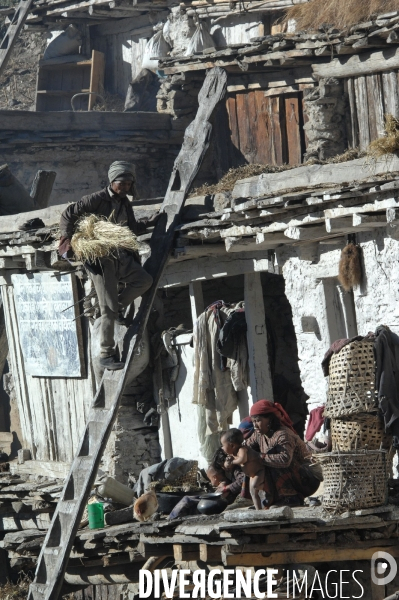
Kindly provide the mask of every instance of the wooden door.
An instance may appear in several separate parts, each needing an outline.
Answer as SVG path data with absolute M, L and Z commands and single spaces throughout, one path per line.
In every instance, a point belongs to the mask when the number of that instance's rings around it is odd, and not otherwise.
M 230 94 L 227 99 L 227 108 L 230 132 L 230 141 L 239 152 L 243 161 L 251 164 L 292 165 L 301 164 L 306 145 L 303 127 L 304 121 L 302 92 L 272 96 L 265 96 L 265 92 L 260 89 L 241 93 Z

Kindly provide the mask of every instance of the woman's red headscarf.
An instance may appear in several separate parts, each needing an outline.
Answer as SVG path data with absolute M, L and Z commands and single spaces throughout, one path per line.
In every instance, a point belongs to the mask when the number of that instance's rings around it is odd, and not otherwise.
M 250 417 L 261 415 L 260 416 L 264 415 L 273 414 L 278 417 L 281 423 L 290 429 L 295 433 L 297 433 L 294 428 L 292 422 L 290 418 L 282 406 L 278 403 L 274 403 L 270 401 L 264 399 L 259 401 L 252 405 L 250 409 Z

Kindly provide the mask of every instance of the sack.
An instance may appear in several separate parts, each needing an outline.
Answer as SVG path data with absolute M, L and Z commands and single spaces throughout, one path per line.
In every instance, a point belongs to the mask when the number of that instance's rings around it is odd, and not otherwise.
M 238 346 L 243 336 L 245 336 L 247 330 L 247 326 L 244 309 L 239 309 L 229 315 L 220 331 L 218 340 L 217 341 L 217 350 L 222 356 L 236 360 L 237 350 Z
M 142 65 L 142 69 L 147 69 L 155 72 L 158 68 L 158 59 L 166 56 L 170 50 L 170 46 L 166 41 L 163 35 L 163 30 L 159 29 L 147 43 L 143 54 Z
M 45 51 L 43 57 L 44 60 L 68 55 L 79 54 L 79 48 L 82 44 L 82 39 L 81 34 L 77 27 L 71 24 L 67 28 L 67 29 L 50 42 Z
M 207 27 L 206 23 L 201 21 L 197 26 L 197 28 L 192 37 L 190 41 L 187 49 L 184 56 L 190 56 L 197 53 L 202 53 L 203 50 L 207 48 L 214 48 L 215 44 L 213 39 Z

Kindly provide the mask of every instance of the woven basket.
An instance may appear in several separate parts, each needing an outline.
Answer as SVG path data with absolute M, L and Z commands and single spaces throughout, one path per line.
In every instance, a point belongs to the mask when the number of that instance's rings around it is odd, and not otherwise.
M 381 448 L 388 450 L 391 445 L 391 436 L 385 433 L 383 423 L 377 415 L 367 414 L 362 414 L 350 419 L 331 419 L 331 429 L 332 451 L 347 451 L 367 448 L 369 450 L 377 450 Z
M 183 486 L 190 486 L 194 487 L 194 488 L 198 486 L 198 461 L 191 461 L 192 465 L 191 469 L 183 476 L 177 479 L 172 481 L 171 484 L 176 487 Z
M 363 509 L 386 504 L 387 496 L 386 451 L 334 452 L 313 456 L 321 465 L 324 479 L 323 507 L 330 510 L 337 511 Z
M 329 370 L 329 390 L 324 415 L 331 418 L 338 418 L 359 413 L 375 412 L 378 403 L 375 388 L 375 364 L 372 341 L 358 341 L 349 344 L 331 358 Z

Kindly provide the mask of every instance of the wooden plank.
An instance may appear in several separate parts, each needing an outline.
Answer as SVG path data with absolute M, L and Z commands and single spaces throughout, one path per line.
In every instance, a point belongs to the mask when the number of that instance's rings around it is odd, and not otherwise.
M 263 91 L 257 90 L 252 92 L 255 104 L 256 126 L 254 129 L 254 134 L 256 142 L 255 144 L 256 148 L 255 163 L 262 164 L 270 164 L 271 159 L 270 146 L 270 119 L 268 107 L 269 107 L 269 102 L 265 97 Z
M 366 560 L 371 560 L 372 555 L 378 551 L 388 551 L 394 558 L 399 558 L 399 545 L 393 545 L 391 546 L 375 547 L 363 549 L 353 548 L 338 549 L 331 547 L 318 550 L 308 550 L 291 552 L 254 553 L 229 555 L 222 549 L 223 562 L 225 566 L 261 567 L 300 563 L 312 564 L 320 562 L 324 562 Z
M 350 147 L 355 148 L 359 145 L 359 131 L 357 113 L 356 104 L 355 87 L 353 78 L 349 78 L 346 82 L 347 94 L 348 94 L 349 106 L 350 128 L 348 128 L 348 139 Z
M 366 78 L 364 77 L 357 77 L 354 81 L 356 101 L 356 106 L 359 129 L 359 144 L 360 150 L 366 150 L 370 142 L 369 119 L 369 109 L 367 93 Z
M 391 114 L 398 119 L 399 115 L 399 104 L 398 81 L 398 76 L 397 72 L 393 71 L 386 73 L 382 73 L 383 101 L 384 99 L 384 110 L 385 114 Z
M 200 281 L 196 281 L 189 284 L 189 290 L 191 310 L 193 321 L 194 322 L 205 309 L 202 288 L 202 284 Z
M 366 78 L 369 112 L 369 123 L 370 139 L 373 140 L 380 138 L 384 132 L 384 110 L 382 90 L 382 84 L 381 73 L 376 73 L 378 74 L 371 75 Z
M 200 547 L 200 560 L 208 564 L 213 563 L 221 564 L 222 561 L 221 546 L 214 546 L 206 544 L 200 544 L 199 549 Z
M 105 57 L 103 53 L 96 50 L 92 50 L 92 61 L 90 77 L 90 87 L 89 89 L 91 93 L 97 92 L 100 94 L 104 91 L 104 79 L 105 61 Z M 88 110 L 92 110 L 97 98 L 98 97 L 94 95 L 89 95 Z
M 326 63 L 313 64 L 312 67 L 315 78 L 330 77 L 336 77 L 338 78 L 364 76 L 399 68 L 399 49 L 395 47 L 386 49 L 379 51 L 374 51 L 348 56 L 338 57 Z
M 231 133 L 231 140 L 233 145 L 239 150 L 240 148 L 240 143 L 238 123 L 237 119 L 236 100 L 236 95 L 232 96 L 228 96 L 226 100 L 226 104 L 229 120 L 230 129 Z
M 180 562 L 184 562 L 200 560 L 200 544 L 173 544 L 173 553 L 175 561 Z
M 301 107 L 299 95 L 295 94 L 295 95 L 284 96 L 285 102 L 285 120 L 287 136 L 288 164 L 293 165 L 299 165 L 302 161 L 302 147 L 301 132 L 303 125 L 301 117 Z
M 285 193 L 294 189 L 311 188 L 317 186 L 337 186 L 351 182 L 361 182 L 368 178 L 368 158 L 362 158 L 342 163 L 334 164 L 303 166 L 279 173 L 265 174 L 237 181 L 232 193 L 233 200 L 251 198 L 254 203 L 257 198 L 263 198 L 268 195 L 277 196 L 281 191 Z M 399 157 L 393 155 L 388 157 L 384 156 L 373 163 L 373 177 L 384 174 L 391 175 L 399 171 Z
M 235 250 L 241 254 L 238 257 L 226 252 L 226 256 L 220 256 L 216 261 L 214 256 L 205 257 L 192 261 L 170 262 L 163 275 L 159 283 L 159 287 L 168 288 L 168 287 L 186 285 L 195 281 L 202 281 L 224 277 L 230 277 L 246 273 L 268 271 L 268 258 L 259 252 L 262 248 L 253 241 L 252 246 L 241 246 Z M 247 259 L 244 253 L 247 249 L 249 256 Z
M 283 97 L 278 96 L 269 98 L 269 111 L 272 130 L 271 140 L 272 146 L 272 164 L 277 165 L 282 165 L 286 163 L 288 159 L 287 144 L 287 135 L 285 125 L 285 103 Z
M 247 273 L 244 277 L 244 289 L 245 311 L 247 326 L 248 359 L 250 386 L 251 390 L 252 404 L 263 398 L 273 401 L 273 390 L 271 372 L 268 354 L 267 335 L 262 285 L 260 273 Z M 231 513 L 226 513 L 226 515 L 231 515 Z
M 141 350 L 141 342 L 162 273 L 167 261 L 173 242 L 175 231 L 186 196 L 202 162 L 205 153 L 209 146 L 212 127 L 209 120 L 216 105 L 224 96 L 227 82 L 226 72 L 221 69 L 215 69 L 208 72 L 198 97 L 199 106 L 196 117 L 187 128 L 181 151 L 176 159 L 166 194 L 151 242 L 151 255 L 145 262 L 146 269 L 153 277 L 152 288 L 143 296 L 139 310 L 129 331 L 129 347 L 123 371 L 105 371 L 93 402 L 83 436 L 68 477 L 39 557 L 35 579 L 30 588 L 28 600 L 41 600 L 45 598 L 57 598 L 61 591 L 69 556 L 90 491 L 93 485 L 103 453 L 117 415 L 127 378 L 132 382 L 140 373 L 142 368 L 134 358 Z

